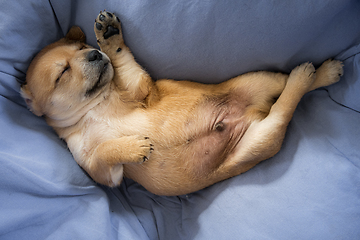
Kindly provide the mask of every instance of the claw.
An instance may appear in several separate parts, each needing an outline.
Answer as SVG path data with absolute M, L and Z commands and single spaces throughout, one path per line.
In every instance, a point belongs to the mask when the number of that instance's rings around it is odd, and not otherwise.
M 316 73 L 316 71 L 312 72 L 309 74 L 309 77 L 312 75 Z

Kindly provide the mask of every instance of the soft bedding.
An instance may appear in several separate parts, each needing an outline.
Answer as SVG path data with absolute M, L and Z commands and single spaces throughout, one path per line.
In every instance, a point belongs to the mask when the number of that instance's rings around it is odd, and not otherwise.
M 344 0 L 306 1 L 302 0 L 286 1 L 166 1 L 110 0 L 106 1 L 84 0 L 32 0 L 26 1 L 15 0 L 2 2 L 0 12 L 0 239 L 360 239 L 360 5 L 359 1 Z M 126 43 L 132 50 L 137 60 L 155 78 L 189 79 L 207 83 L 219 82 L 248 71 L 267 70 L 287 72 L 300 63 L 310 61 L 317 65 L 332 56 L 344 62 L 344 75 L 339 83 L 306 94 L 300 103 L 291 122 L 281 151 L 272 158 L 261 163 L 250 171 L 197 192 L 179 197 L 155 196 L 127 178 L 120 188 L 110 189 L 93 183 L 74 161 L 65 144 L 45 122 L 28 111 L 19 94 L 19 89 L 31 60 L 42 47 L 62 37 L 72 25 L 79 25 L 87 35 L 87 43 L 96 46 L 96 40 L 93 31 L 93 22 L 99 11 L 104 9 L 114 12 L 121 18 Z

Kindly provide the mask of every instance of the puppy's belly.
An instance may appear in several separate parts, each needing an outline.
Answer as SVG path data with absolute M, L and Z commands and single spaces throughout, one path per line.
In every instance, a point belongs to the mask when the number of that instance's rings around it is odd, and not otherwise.
M 201 132 L 194 132 L 184 145 L 183 153 L 183 157 L 185 164 L 189 165 L 190 172 L 192 172 L 197 176 L 205 174 L 214 170 L 219 167 L 234 150 L 241 140 L 248 126 L 247 120 L 243 115 L 243 109 L 241 109 L 238 107 L 232 107 L 223 112 L 222 108 L 218 113 L 213 115 L 208 121 L 205 121 L 207 126 Z M 199 119 L 198 125 L 205 124 Z
M 237 147 L 248 127 L 249 123 L 245 115 L 246 107 L 246 103 L 241 101 L 225 99 L 227 101 L 217 101 L 208 100 L 198 105 L 190 114 L 186 114 L 186 117 L 179 115 L 177 119 L 180 126 L 176 130 L 172 129 L 161 129 L 162 135 L 155 135 L 151 138 L 154 142 L 155 150 L 152 154 L 147 162 L 141 165 L 124 165 L 125 176 L 131 178 L 139 183 L 152 192 L 159 194 L 182 194 L 182 188 L 184 192 L 195 191 L 208 185 L 208 176 L 218 168 Z M 168 135 L 163 133 L 168 131 Z M 165 124 L 169 126 L 172 124 Z

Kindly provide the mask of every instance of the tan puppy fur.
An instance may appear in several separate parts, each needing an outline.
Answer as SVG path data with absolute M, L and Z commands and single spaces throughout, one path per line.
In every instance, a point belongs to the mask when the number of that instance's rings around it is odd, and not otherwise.
M 164 195 L 178 195 L 193 192 L 246 171 L 261 161 L 270 158 L 279 151 L 289 122 L 297 105 L 305 93 L 319 87 L 329 85 L 338 81 L 342 72 L 342 63 L 334 60 L 327 60 L 316 72 L 311 63 L 305 63 L 297 67 L 288 75 L 279 73 L 263 72 L 248 73 L 234 78 L 220 84 L 201 84 L 188 81 L 159 80 L 155 82 L 135 61 L 133 56 L 123 41 L 119 19 L 111 13 L 103 12 L 98 16 L 94 27 L 101 52 L 85 44 L 85 37 L 79 28 L 73 27 L 65 38 L 43 49 L 32 62 L 28 70 L 26 83 L 22 87 L 22 94 L 32 112 L 39 116 L 44 115 L 47 121 L 66 142 L 76 161 L 97 182 L 112 187 L 118 186 L 124 176 L 133 179 L 155 194 Z

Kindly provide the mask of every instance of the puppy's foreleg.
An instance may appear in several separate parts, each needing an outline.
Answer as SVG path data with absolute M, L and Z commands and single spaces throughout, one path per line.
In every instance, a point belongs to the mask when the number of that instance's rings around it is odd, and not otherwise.
M 123 164 L 140 164 L 148 160 L 153 149 L 153 145 L 151 144 L 150 139 L 138 136 L 125 136 L 120 138 L 109 140 L 102 143 L 96 147 L 90 159 L 89 165 L 85 167 L 85 169 L 95 181 L 105 185 L 113 187 L 119 185 L 121 182 L 123 174 Z
M 104 11 L 99 14 L 95 21 L 94 29 L 97 39 L 98 44 L 103 52 L 108 55 L 115 70 L 115 74 L 114 79 L 118 87 L 122 90 L 128 91 L 131 97 L 137 100 L 142 100 L 147 96 L 152 85 L 152 80 L 148 73 L 136 62 L 131 52 L 124 42 L 121 29 L 121 24 L 119 18 L 112 13 Z

